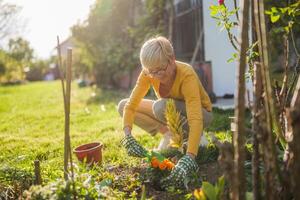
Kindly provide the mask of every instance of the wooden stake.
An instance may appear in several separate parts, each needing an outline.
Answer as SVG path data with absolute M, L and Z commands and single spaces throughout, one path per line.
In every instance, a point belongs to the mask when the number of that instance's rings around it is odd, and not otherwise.
M 42 183 L 42 181 L 40 169 L 40 164 L 39 160 L 35 160 L 34 163 L 35 180 L 35 184 L 37 185 L 41 185 Z
M 73 185 L 74 195 L 74 199 L 76 200 L 76 190 L 74 178 L 74 173 L 72 155 L 71 145 L 70 132 L 70 107 L 71 91 L 72 71 L 72 50 L 73 49 L 69 48 L 67 50 L 67 60 L 66 79 L 66 109 L 65 132 L 65 148 L 68 155 L 67 156 L 65 155 L 67 157 L 69 156 L 71 167 L 71 176 Z
M 262 134 L 261 146 L 263 150 L 263 154 L 264 168 L 265 195 L 264 199 L 274 199 L 278 198 L 278 189 L 279 187 L 278 182 L 281 186 L 282 180 L 281 175 L 279 169 L 276 152 L 275 145 L 275 138 L 273 133 L 273 129 L 279 139 L 282 146 L 285 147 L 285 139 L 282 137 L 281 128 L 278 124 L 278 120 L 275 111 L 270 78 L 269 67 L 268 49 L 266 27 L 265 18 L 264 1 L 254 0 L 254 8 L 256 28 L 258 39 L 258 45 L 260 54 L 261 70 L 262 84 L 264 92 L 264 104 L 265 120 L 260 120 L 262 124 L 263 129 Z
M 292 108 L 299 108 L 298 105 L 300 105 L 300 76 L 299 74 L 297 84 L 295 89 L 294 94 L 292 98 L 291 105 Z
M 62 59 L 61 52 L 60 43 L 59 36 L 57 36 L 57 43 L 58 59 L 58 69 L 60 77 L 62 88 L 63 95 L 64 105 L 64 109 L 66 109 L 65 106 L 66 106 L 65 91 L 64 80 L 64 76 L 62 70 L 63 68 L 62 63 Z
M 270 77 L 269 66 L 268 44 L 267 37 L 267 31 L 265 19 L 265 15 L 264 2 L 260 0 L 258 6 L 259 4 L 260 25 L 261 37 L 262 57 L 264 65 L 262 65 L 263 67 L 263 71 L 264 75 L 263 76 L 263 80 L 265 80 L 265 85 L 264 83 L 265 89 L 265 95 L 267 106 L 268 106 L 267 111 L 269 113 L 271 126 L 272 126 L 271 130 L 273 129 L 279 139 L 280 143 L 284 149 L 286 145 L 286 143 L 285 139 L 282 133 L 281 127 L 279 126 L 278 115 L 276 114 L 273 97 Z
M 74 194 L 74 199 L 76 200 L 76 188 L 74 178 L 74 173 L 72 155 L 70 136 L 70 103 L 71 91 L 72 69 L 72 49 L 68 47 L 67 54 L 67 58 L 66 79 L 66 90 L 65 92 L 64 77 L 61 71 L 62 67 L 62 61 L 60 45 L 59 41 L 59 37 L 57 35 L 57 41 L 58 45 L 57 46 L 58 50 L 59 62 L 59 71 L 62 87 L 64 103 L 65 119 L 65 127 L 64 148 L 64 177 L 66 181 L 67 181 L 69 177 L 68 174 L 68 162 L 70 158 L 71 170 L 71 176 L 73 184 Z
M 66 102 L 65 111 L 65 130 L 64 149 L 64 164 L 65 176 L 64 174 L 65 180 L 68 180 L 68 163 L 70 152 L 70 133 L 69 135 L 70 129 L 70 116 L 69 118 L 70 112 L 70 107 L 71 79 L 72 54 L 72 50 L 68 48 L 67 53 L 67 59 L 66 78 L 66 94 L 65 98 Z
M 261 71 L 259 63 L 255 63 L 254 66 L 254 94 L 253 115 L 253 126 L 252 124 L 253 134 L 252 136 L 253 140 L 253 147 L 252 168 L 252 178 L 253 196 L 253 200 L 257 200 L 261 199 L 260 184 L 259 158 L 260 158 L 259 151 L 259 139 L 261 132 L 262 134 L 262 129 L 260 121 L 263 108 L 262 107 L 262 88 L 261 75 L 260 71 Z
M 262 131 L 261 124 L 259 120 L 261 117 L 261 112 L 263 109 L 261 105 L 262 105 L 262 86 L 260 68 L 261 67 L 258 62 L 258 61 L 257 57 L 253 63 L 254 76 L 253 79 L 253 98 L 252 117 L 253 121 L 252 128 L 253 132 L 252 137 L 253 141 L 253 145 L 252 168 L 252 180 L 253 196 L 253 200 L 257 200 L 261 199 L 260 182 L 260 172 L 259 168 L 260 162 L 259 143 L 258 139 Z M 258 41 L 257 40 L 257 35 L 255 25 L 254 7 L 254 3 L 255 2 L 251 1 L 251 22 L 252 44 L 253 44 Z M 259 52 L 257 46 L 253 48 L 255 52 Z
M 67 110 L 67 102 L 65 89 L 64 80 L 64 76 L 62 71 L 63 71 L 62 61 L 61 50 L 60 45 L 59 36 L 57 36 L 57 42 L 58 60 L 58 69 L 61 81 L 63 96 L 64 105 L 65 119 L 65 124 L 64 149 L 64 178 L 67 182 L 68 178 L 68 150 L 66 142 L 67 141 L 66 137 L 67 137 L 66 133 L 69 125 L 67 125 L 67 118 L 66 116 L 68 115 Z
M 249 5 L 249 0 L 241 0 L 240 3 L 242 10 L 242 14 L 240 24 L 240 54 L 238 64 L 237 80 L 238 84 L 236 89 L 235 110 L 235 119 L 236 129 L 233 136 L 234 146 L 234 172 L 232 190 L 232 199 L 237 200 L 245 200 L 245 184 L 246 180 L 244 172 L 245 148 L 244 149 L 245 143 L 245 125 L 244 121 L 245 117 L 245 80 L 246 62 L 247 64 L 246 58 L 246 54 L 249 43 L 248 38 L 248 27 Z
M 291 169 L 290 173 L 292 174 L 292 184 L 294 196 L 295 199 L 300 199 L 300 192 L 299 188 L 300 182 L 300 144 L 299 146 L 300 138 L 300 76 L 299 74 L 298 79 L 298 80 L 293 97 L 292 97 L 290 114 L 290 118 L 292 130 L 292 140 L 289 144 L 291 148 Z

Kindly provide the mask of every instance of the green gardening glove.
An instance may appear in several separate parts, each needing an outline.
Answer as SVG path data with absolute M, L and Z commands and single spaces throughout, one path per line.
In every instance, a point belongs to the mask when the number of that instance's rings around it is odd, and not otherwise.
M 135 139 L 132 135 L 126 135 L 121 141 L 122 147 L 123 145 L 126 149 L 129 156 L 138 157 L 143 158 L 144 156 L 145 158 L 147 153 L 146 149 L 141 146 Z
M 184 155 L 177 163 L 169 176 L 161 180 L 161 185 L 164 189 L 165 188 L 172 186 L 179 187 L 183 187 L 184 185 L 184 179 L 194 173 L 198 170 L 198 166 L 194 159 L 192 158 L 188 155 Z

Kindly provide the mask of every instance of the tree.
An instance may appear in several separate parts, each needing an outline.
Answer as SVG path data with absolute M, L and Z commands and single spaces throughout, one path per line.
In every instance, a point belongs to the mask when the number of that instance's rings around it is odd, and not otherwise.
M 17 6 L 12 4 L 2 2 L 4 1 L 2 0 L 0 0 L 0 39 L 2 39 L 6 37 L 14 31 L 13 28 L 16 28 L 15 21 L 17 14 L 20 10 L 20 7 Z
M 33 58 L 33 50 L 30 46 L 29 42 L 20 37 L 19 37 L 15 39 L 10 39 L 8 44 L 9 48 L 8 52 L 11 58 L 13 58 L 18 64 L 21 81 L 24 77 L 24 68 L 25 66 L 30 64 Z
M 275 1 L 268 0 L 266 3 L 266 13 L 271 18 L 267 22 L 267 27 L 269 30 L 268 35 L 269 39 L 271 62 L 273 66 L 273 70 L 281 72 L 284 71 L 284 65 L 283 58 L 285 46 L 285 41 L 283 40 L 288 40 L 290 52 L 289 53 L 289 60 L 291 67 L 297 68 L 297 65 L 299 65 L 299 42 L 300 28 L 299 1 L 295 0 L 283 1 Z M 294 53 L 294 49 L 296 50 Z
M 26 71 L 26 80 L 31 81 L 39 81 L 43 80 L 44 76 L 46 73 L 48 69 L 49 65 L 49 61 L 47 60 L 38 60 L 40 59 L 36 60 L 32 63 L 30 65 L 28 68 L 28 71 Z
M 4 61 L 1 59 L 0 60 L 0 79 L 1 81 L 1 77 L 5 74 L 6 70 L 6 67 Z M 0 52 L 1 57 L 2 57 L 3 52 Z
M 9 81 L 18 79 L 20 74 L 20 73 L 17 72 L 19 71 L 17 67 L 18 63 L 8 54 L 9 53 L 3 50 L 0 50 L 0 80 L 1 82 L 5 81 Z
M 72 29 L 73 37 L 79 42 L 82 49 L 81 54 L 90 60 L 89 62 L 84 62 L 92 65 L 92 70 L 96 78 L 96 81 L 99 86 L 105 86 L 109 85 L 117 87 L 118 79 L 119 75 L 126 74 L 130 77 L 134 69 L 136 69 L 139 64 L 138 56 L 141 45 L 146 39 L 154 35 L 162 33 L 164 30 L 164 15 L 165 1 L 161 0 L 149 0 L 145 1 L 139 0 L 130 0 L 126 1 L 114 0 L 98 0 L 91 9 L 89 16 L 86 22 L 75 25 Z

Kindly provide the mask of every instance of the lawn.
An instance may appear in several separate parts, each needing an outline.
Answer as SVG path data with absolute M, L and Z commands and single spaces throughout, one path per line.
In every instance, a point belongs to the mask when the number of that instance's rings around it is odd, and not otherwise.
M 9 186 L 18 184 L 28 178 L 29 182 L 24 188 L 28 187 L 33 176 L 33 164 L 34 160 L 40 160 L 43 183 L 45 184 L 63 177 L 64 119 L 64 115 L 62 94 L 60 82 L 57 81 L 53 82 L 40 82 L 32 83 L 16 86 L 0 86 L 0 93 L 0 193 Z M 123 136 L 122 129 L 122 121 L 116 109 L 118 101 L 128 95 L 124 92 L 116 91 L 103 91 L 99 89 L 90 87 L 80 88 L 74 83 L 72 85 L 71 102 L 70 129 L 72 149 L 81 144 L 97 141 L 104 143 L 103 158 L 103 164 L 95 170 L 99 177 L 110 177 L 113 182 L 111 188 L 116 196 L 123 198 L 130 198 L 134 199 L 141 195 L 142 182 L 139 175 L 145 167 L 143 167 L 144 163 L 139 159 L 128 157 L 123 148 L 120 148 L 120 141 Z M 230 134 L 227 133 L 229 125 L 228 115 L 232 115 L 232 111 L 223 111 L 215 109 L 214 122 L 208 131 L 224 131 L 218 135 L 225 140 L 230 140 Z M 158 145 L 160 137 L 159 135 L 153 137 L 137 127 L 134 127 L 133 132 L 138 141 L 148 149 L 152 149 Z M 156 191 L 146 187 L 147 195 L 155 199 L 159 199 L 168 198 L 168 192 Z M 217 164 L 214 161 L 212 166 L 219 172 Z M 210 179 L 206 174 L 202 174 L 203 180 Z M 210 167 L 205 164 L 201 166 L 203 170 Z M 73 156 L 75 163 L 79 165 L 78 161 Z

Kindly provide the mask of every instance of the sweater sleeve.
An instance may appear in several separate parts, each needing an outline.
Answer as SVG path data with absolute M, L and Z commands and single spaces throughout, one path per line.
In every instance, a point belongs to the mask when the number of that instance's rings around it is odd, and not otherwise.
M 197 78 L 194 76 L 190 75 L 185 78 L 185 79 L 182 84 L 182 87 L 181 87 L 185 102 L 186 106 L 187 117 L 188 121 L 189 129 L 188 143 L 187 152 L 197 155 L 198 151 L 198 148 L 201 135 L 203 128 L 203 119 L 201 101 L 199 90 L 195 91 L 195 87 L 199 84 Z
M 132 128 L 132 123 L 133 125 L 136 110 L 143 97 L 146 95 L 150 87 L 150 81 L 142 71 L 139 76 L 138 78 L 135 86 L 131 93 L 129 100 L 126 104 L 124 108 L 123 121 L 123 128 L 128 127 Z
M 199 80 L 200 93 L 201 101 L 201 103 L 203 107 L 204 108 L 209 112 L 213 111 L 212 110 L 212 105 L 209 97 L 203 86 Z

